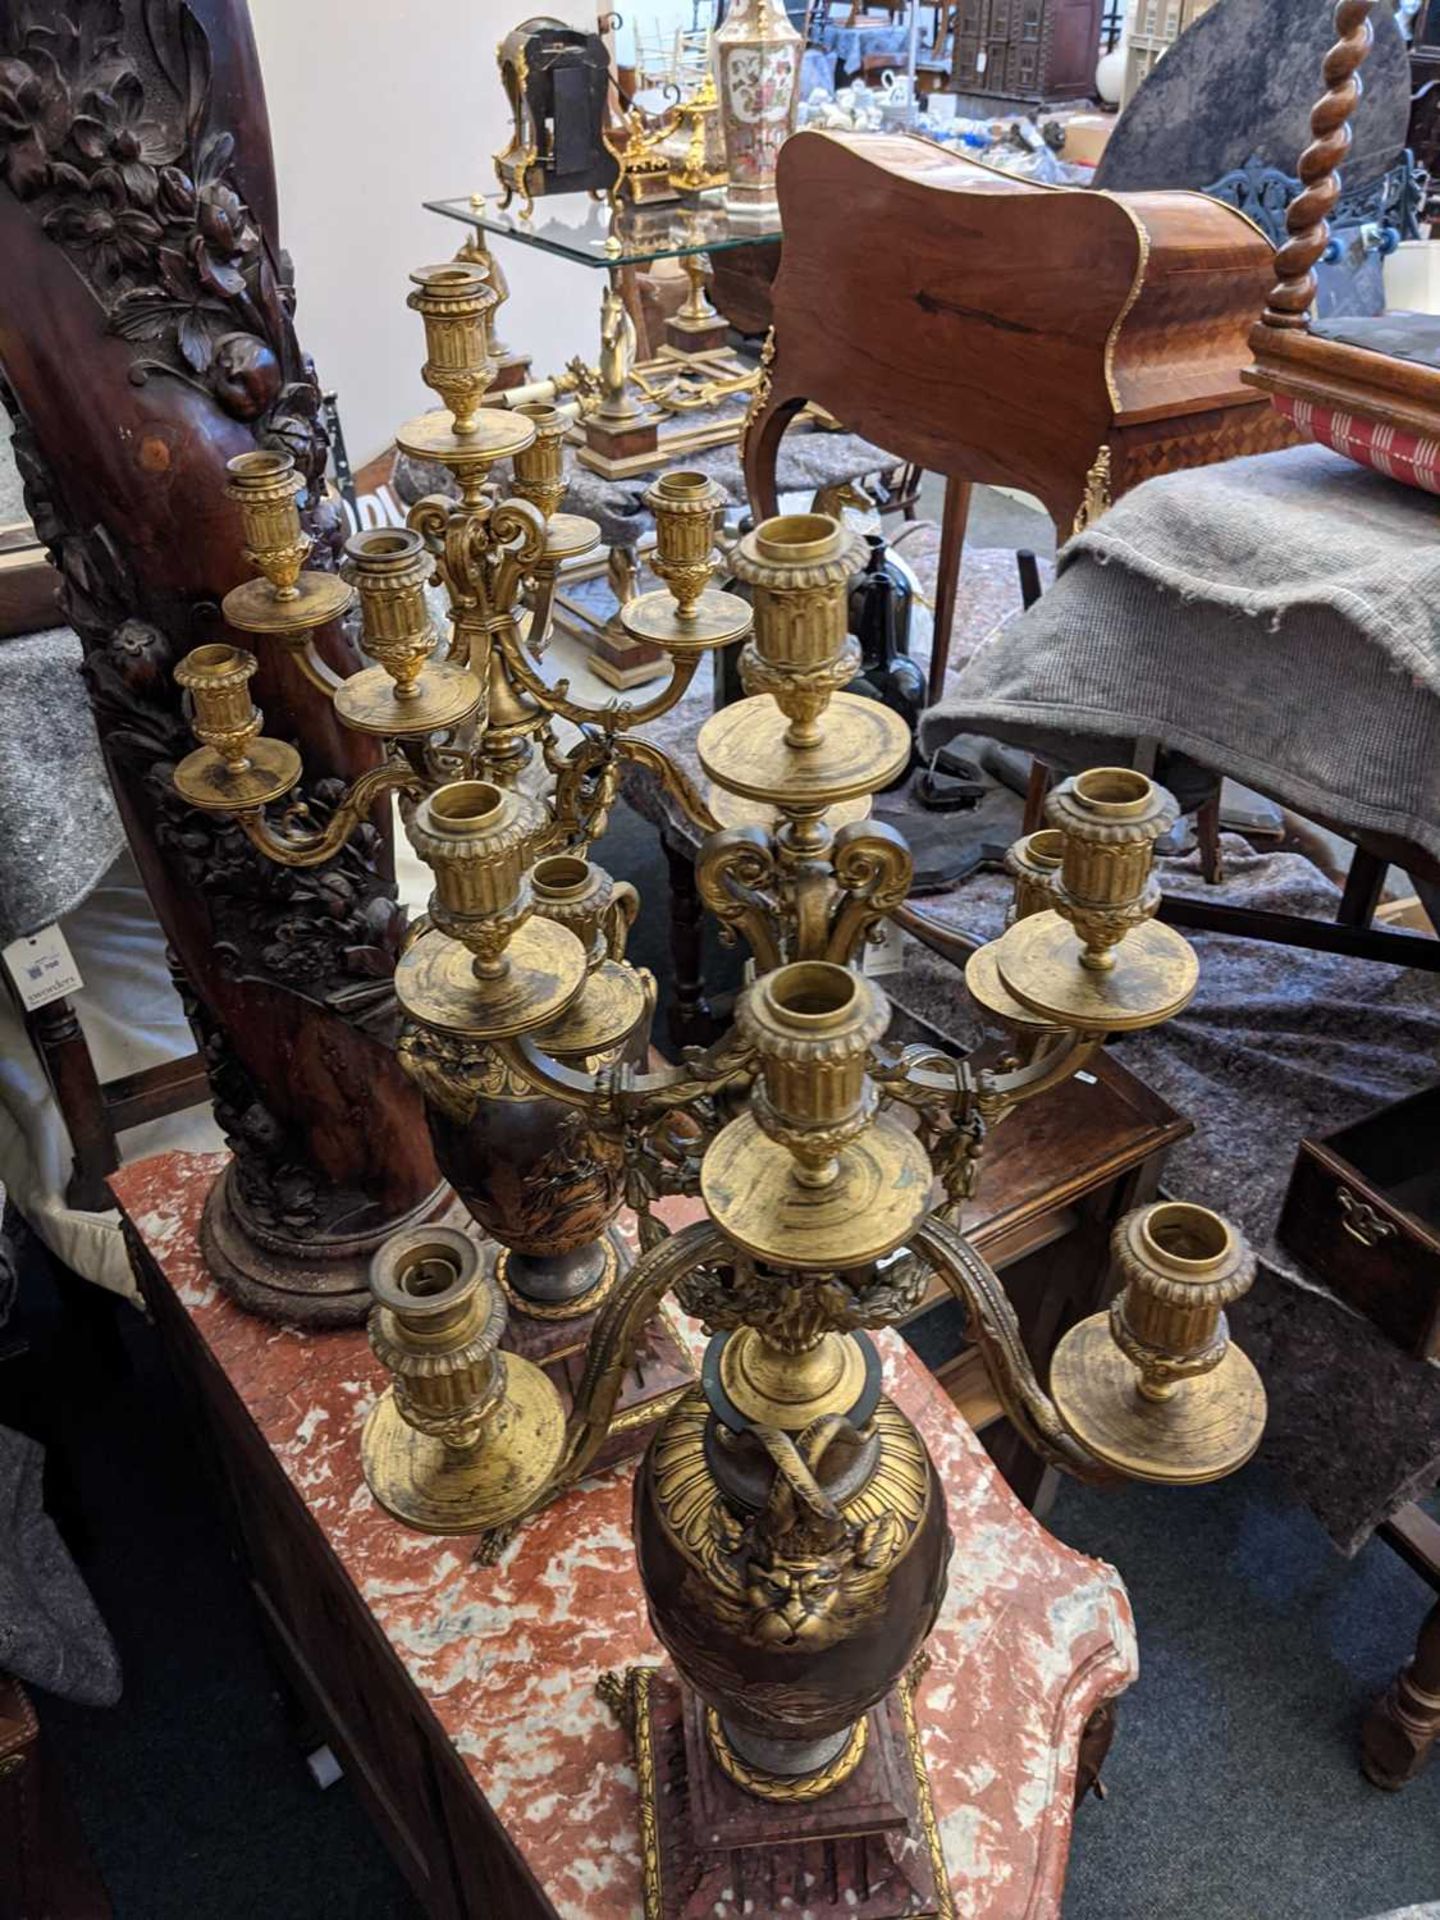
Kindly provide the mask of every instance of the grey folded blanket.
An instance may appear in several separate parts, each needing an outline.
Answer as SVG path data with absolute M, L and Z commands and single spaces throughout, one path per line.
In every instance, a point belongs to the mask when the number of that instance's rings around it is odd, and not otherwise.
M 1322 448 L 1306 446 L 1161 477 L 1136 488 L 1061 551 L 1057 580 L 1036 605 L 998 630 L 965 665 L 956 694 L 923 717 L 920 740 L 928 753 L 958 732 L 983 732 L 1066 758 L 1077 744 L 1152 737 L 1340 829 L 1393 834 L 1440 858 L 1440 502 Z
M 41 1502 L 42 1449 L 30 1438 L 0 1426 L 0 1669 L 66 1698 L 87 1705 L 112 1705 L 121 1697 L 121 1670 L 114 1644 L 77 1569 Z
M 0 640 L 0 661 L 6 692 L 5 747 L 0 766 L 0 946 L 65 916 L 98 884 L 125 845 L 81 671 L 81 643 L 69 627 Z

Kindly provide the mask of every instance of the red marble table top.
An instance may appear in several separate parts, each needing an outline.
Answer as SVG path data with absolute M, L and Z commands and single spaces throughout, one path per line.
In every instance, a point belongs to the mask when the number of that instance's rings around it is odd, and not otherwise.
M 636 1785 L 627 1739 L 594 1692 L 601 1671 L 663 1657 L 648 1628 L 630 1540 L 630 1465 L 606 1473 L 576 1489 L 525 1528 L 495 1569 L 472 1566 L 466 1544 L 410 1533 L 374 1505 L 360 1473 L 359 1426 L 385 1380 L 361 1330 L 306 1335 L 246 1315 L 221 1295 L 202 1266 L 196 1237 L 201 1206 L 225 1156 L 171 1154 L 130 1165 L 111 1178 L 120 1203 L 391 1644 L 564 1920 L 639 1920 L 641 1878 Z M 968 1920 L 1040 1920 L 1061 1910 L 1079 1735 L 1091 1711 L 1134 1679 L 1137 1663 L 1131 1607 L 1116 1571 L 1060 1545 L 1018 1504 L 952 1403 L 897 1337 L 879 1335 L 887 1389 L 920 1428 L 944 1482 L 955 1544 L 948 1593 L 916 1704 L 957 1912 Z

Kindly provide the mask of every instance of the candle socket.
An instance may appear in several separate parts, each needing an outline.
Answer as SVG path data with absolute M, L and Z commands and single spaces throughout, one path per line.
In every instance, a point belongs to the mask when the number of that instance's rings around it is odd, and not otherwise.
M 588 971 L 593 972 L 608 958 L 621 958 L 628 933 L 639 910 L 639 894 L 629 882 L 615 882 L 607 870 L 579 855 L 564 853 L 543 857 L 531 871 L 533 907 L 537 914 L 571 930 L 586 951 Z
M 860 648 L 847 631 L 848 586 L 864 557 L 863 543 L 828 515 L 798 514 L 767 519 L 741 541 L 731 561 L 735 574 L 753 588 L 754 634 L 742 653 L 739 670 L 747 694 L 770 693 L 790 723 L 784 737 L 788 747 L 806 749 L 818 747 L 824 738 L 823 717 L 832 697 L 860 671 Z
M 1155 1025 L 1184 1009 L 1198 982 L 1198 961 L 1185 938 L 1154 918 L 1162 895 L 1152 871 L 1155 844 L 1178 817 L 1175 799 L 1141 773 L 1125 768 L 1097 768 L 1072 776 L 1051 794 L 1046 805 L 1051 829 L 1024 842 L 1011 856 L 1017 880 L 1016 911 L 1003 935 L 972 957 L 971 968 L 981 1001 L 1004 1018 L 1007 1005 L 1018 1004 L 1023 1021 L 1088 1033 L 1124 1032 Z M 1059 862 L 1052 866 L 1058 837 Z
M 192 696 L 192 731 L 203 744 L 179 763 L 173 775 L 176 790 L 191 805 L 205 812 L 232 813 L 259 809 L 289 792 L 298 782 L 302 769 L 299 753 L 287 743 L 263 737 L 263 714 L 250 698 L 249 683 L 258 668 L 254 654 L 225 644 L 208 644 L 190 651 L 173 670 L 176 682 Z
M 803 1187 L 822 1188 L 837 1178 L 839 1149 L 869 1126 L 877 1106 L 877 1092 L 868 1072 L 871 1049 L 889 1021 L 884 997 L 862 975 L 830 962 L 802 961 L 780 967 L 758 980 L 741 999 L 736 1016 L 738 1032 L 760 1054 L 761 1074 L 751 1100 L 761 1131 L 788 1150 L 795 1161 L 794 1177 Z
M 481 979 L 501 979 L 508 970 L 507 946 L 534 909 L 528 870 L 532 843 L 547 821 L 542 804 L 528 796 L 481 781 L 459 781 L 441 787 L 418 806 L 408 828 L 417 854 L 430 866 L 436 884 L 428 907 L 433 926 L 465 946 L 474 957 L 474 973 Z
M 513 493 L 535 505 L 548 522 L 558 509 L 566 491 L 564 468 L 564 442 L 569 429 L 569 420 L 556 406 L 540 403 L 525 403 L 513 410 L 534 425 L 535 438 L 513 457 Z
M 394 680 L 394 698 L 403 703 L 416 698 L 416 682 L 438 643 L 425 592 L 434 564 L 418 532 L 387 528 L 358 532 L 346 541 L 343 575 L 357 590 L 361 611 L 364 648 Z
M 651 570 L 666 584 L 676 603 L 676 616 L 682 623 L 695 619 L 697 603 L 714 570 L 714 519 L 724 504 L 723 490 L 703 473 L 681 472 L 663 474 L 642 496 L 655 518 L 656 544 L 650 559 Z
M 268 580 L 278 601 L 292 601 L 299 596 L 298 580 L 313 543 L 301 528 L 297 501 L 306 484 L 288 453 L 258 448 L 238 455 L 227 462 L 227 496 L 241 508 L 245 559 Z
M 1080 964 L 1101 973 L 1115 966 L 1114 948 L 1135 927 L 1154 916 L 1161 894 L 1152 874 L 1155 843 L 1174 825 L 1179 810 L 1172 796 L 1142 774 L 1127 768 L 1094 768 L 1067 779 L 1047 798 L 1046 817 L 1063 836 L 1061 865 L 1049 902 L 1075 929 L 1084 944 Z
M 497 369 L 488 345 L 486 319 L 498 301 L 494 289 L 474 266 L 457 261 L 420 269 L 410 275 L 414 289 L 406 300 L 409 307 L 421 315 L 425 330 L 427 356 L 421 377 L 453 415 L 453 433 L 460 439 L 476 432 L 481 404 Z
M 512 1036 L 546 1027 L 570 1004 L 586 979 L 586 952 L 569 928 L 534 915 L 530 867 L 534 842 L 549 822 L 547 808 L 533 797 L 480 780 L 462 780 L 441 786 L 417 806 L 406 827 L 415 850 L 432 870 L 435 884 L 429 905 L 430 928 L 409 944 L 396 969 L 395 990 L 404 1011 L 425 1027 L 478 1040 Z
M 392 1379 L 367 1419 L 360 1442 L 364 1476 L 376 1501 L 407 1524 L 434 1533 L 464 1533 L 504 1525 L 521 1512 L 554 1469 L 563 1443 L 564 1423 L 558 1395 L 538 1367 L 498 1349 L 508 1319 L 503 1298 L 484 1274 L 478 1245 L 457 1228 L 420 1227 L 395 1235 L 377 1252 L 369 1279 L 375 1301 L 368 1327 L 371 1348 Z
M 241 773 L 250 768 L 249 746 L 263 727 L 263 713 L 252 701 L 248 685 L 259 667 L 254 655 L 242 649 L 216 644 L 195 648 L 180 661 L 173 674 L 177 683 L 190 693 L 193 705 L 192 732 L 204 745 L 215 750 L 230 772 Z
M 1222 1308 L 1244 1294 L 1253 1283 L 1256 1261 L 1242 1236 L 1215 1212 L 1190 1203 L 1162 1202 L 1132 1212 L 1119 1223 L 1112 1237 L 1112 1252 L 1125 1284 L 1109 1308 L 1112 1337 L 1138 1371 L 1138 1392 L 1148 1400 L 1168 1400 L 1183 1381 L 1207 1372 L 1220 1364 L 1228 1348 L 1228 1327 Z
M 1013 901 L 1006 920 L 1007 926 L 1054 905 L 1052 882 L 1060 867 L 1064 845 L 1064 835 L 1056 828 L 1045 828 L 1029 834 L 1014 842 L 1007 851 L 1004 863 L 1014 882 Z
M 1133 1211 L 1119 1222 L 1112 1236 L 1112 1253 L 1123 1284 L 1108 1310 L 1083 1320 L 1063 1337 L 1052 1362 L 1051 1393 L 1063 1421 L 1087 1450 L 1126 1476 L 1173 1484 L 1198 1483 L 1229 1474 L 1253 1454 L 1263 1433 L 1266 1411 L 1265 1391 L 1249 1358 L 1231 1343 L 1224 1308 L 1250 1289 L 1256 1261 L 1240 1232 L 1212 1210 L 1188 1202 L 1162 1201 Z

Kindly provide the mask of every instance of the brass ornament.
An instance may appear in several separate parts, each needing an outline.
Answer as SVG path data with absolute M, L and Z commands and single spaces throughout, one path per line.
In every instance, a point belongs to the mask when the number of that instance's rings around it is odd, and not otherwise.
M 1184 937 L 1153 920 L 1161 894 L 1152 873 L 1155 842 L 1173 825 L 1178 810 L 1172 797 L 1141 774 L 1125 768 L 1099 768 L 1073 776 L 1048 796 L 1047 815 L 1059 836 L 1060 864 L 1043 875 L 1045 907 L 1027 890 L 1027 910 L 974 961 L 976 997 L 1001 1015 L 1006 1001 L 1018 1002 L 1035 1021 L 1079 1032 L 1120 1032 L 1151 1026 L 1171 1017 L 1187 1005 L 1198 981 L 1198 961 Z M 1026 854 L 1020 882 L 1030 890 L 1038 861 Z
M 255 448 L 227 461 L 227 495 L 241 510 L 245 559 L 262 574 L 277 602 L 292 601 L 298 597 L 298 581 L 313 543 L 301 528 L 297 500 L 306 485 L 290 454 L 272 449 Z
M 868 1720 L 858 1720 L 838 1757 L 815 1772 L 797 1777 L 779 1774 L 746 1762 L 728 1741 L 719 1713 L 712 1708 L 706 1709 L 705 1728 L 708 1749 L 723 1773 L 737 1786 L 763 1800 L 780 1805 L 805 1805 L 821 1798 L 845 1783 L 856 1771 L 864 1757 L 868 1740 Z
M 791 1783 L 829 1767 L 907 1671 L 936 1616 L 948 1552 L 942 1492 L 919 1436 L 883 1396 L 863 1330 L 899 1320 L 935 1273 L 957 1295 L 1006 1412 L 1043 1458 L 1082 1478 L 1206 1479 L 1246 1458 L 1263 1420 L 1263 1390 L 1226 1335 L 1222 1309 L 1242 1279 L 1231 1246 L 1186 1254 L 1159 1216 L 1117 1257 L 1135 1266 L 1112 1314 L 1076 1328 L 1057 1354 L 1052 1398 L 1035 1378 L 1006 1291 L 954 1225 L 989 1124 L 1076 1072 L 1109 1032 L 1154 1024 L 1189 999 L 1196 963 L 1183 939 L 1155 922 L 1154 844 L 1174 815 L 1170 799 L 1130 769 L 1091 769 L 1050 796 L 1048 831 L 1014 853 L 1015 923 L 970 962 L 971 992 L 1015 1030 L 1015 1054 L 991 1065 L 888 1044 L 886 996 L 859 971 L 861 950 L 907 897 L 913 862 L 901 836 L 863 814 L 911 752 L 904 721 L 843 689 L 855 666 L 845 599 L 863 544 L 825 514 L 778 516 L 745 535 L 733 558 L 755 607 L 713 588 L 715 488 L 700 474 L 666 475 L 653 489 L 660 589 L 628 603 L 624 624 L 668 654 L 669 680 L 651 697 L 589 706 L 540 671 L 559 567 L 594 544 L 591 523 L 561 513 L 560 411 L 484 406 L 493 367 L 494 277 L 475 259 L 420 272 L 410 299 L 426 332 L 425 377 L 443 406 L 400 429 L 399 445 L 450 470 L 461 496 L 417 501 L 405 533 L 362 536 L 347 556 L 375 666 L 341 683 L 311 644 L 352 588 L 308 572 L 285 455 L 231 475 L 257 579 L 235 591 L 234 625 L 284 647 L 333 699 L 338 724 L 379 737 L 382 753 L 315 827 L 301 805 L 265 816 L 300 780 L 299 757 L 266 737 L 248 690 L 255 657 L 234 647 L 198 647 L 179 668 L 201 744 L 174 776 L 185 799 L 231 818 L 265 857 L 288 866 L 321 866 L 391 793 L 403 796 L 408 832 L 435 877 L 430 912 L 395 968 L 401 1052 L 475 1219 L 492 1206 L 492 1171 L 515 1187 L 500 1287 L 483 1279 L 473 1241 L 396 1240 L 376 1284 L 375 1349 L 395 1382 L 367 1420 L 361 1448 L 377 1499 L 419 1528 L 482 1532 L 479 1557 L 493 1559 L 523 1520 L 586 1472 L 627 1419 L 617 1404 L 648 1324 L 673 1292 L 714 1330 L 703 1386 L 674 1400 L 637 1479 L 636 1534 L 651 1618 L 687 1684 L 713 1710 L 730 1756 Z M 635 899 L 590 862 L 629 762 L 656 775 L 701 834 L 699 892 L 726 930 L 747 940 L 758 971 L 729 1034 L 673 1066 L 649 1067 L 631 1040 L 653 1004 L 653 984 L 622 956 Z M 506 1292 L 545 1264 L 546 1303 L 595 1311 L 567 1424 L 545 1379 L 498 1349 Z M 697 745 L 715 805 L 642 731 L 683 696 L 707 649 L 744 636 L 745 700 L 706 721 Z M 633 331 L 617 294 L 607 301 L 600 412 L 623 425 Z M 641 1256 L 623 1272 L 603 1231 L 622 1195 L 640 1218 Z M 710 1217 L 668 1236 L 651 1209 L 664 1195 L 700 1196 Z M 432 576 L 448 599 L 450 633 L 437 643 L 425 602 Z M 511 498 L 491 478 L 503 458 L 516 468 Z M 573 1190 L 562 1246 L 554 1194 Z M 522 1164 L 503 1150 L 529 1128 Z
M 1222 1477 L 1245 1463 L 1258 1447 L 1265 1423 L 1265 1393 L 1251 1361 L 1230 1343 L 1223 1308 L 1249 1289 L 1255 1272 L 1255 1259 L 1234 1227 L 1208 1209 L 1181 1202 L 1160 1202 L 1127 1215 L 1116 1227 L 1111 1246 L 1125 1284 L 1106 1314 L 1092 1315 L 1065 1335 L 1052 1362 L 1051 1390 L 1062 1420 L 1088 1450 L 1130 1477 L 1170 1484 L 1196 1484 Z
M 882 1395 L 868 1428 L 859 1432 L 838 1415 L 821 1416 L 797 1436 L 759 1434 L 776 1467 L 772 1488 L 764 1508 L 748 1519 L 739 1518 L 716 1488 L 704 1461 L 709 1407 L 700 1388 L 689 1391 L 653 1442 L 652 1482 L 659 1521 L 705 1588 L 700 1607 L 747 1642 L 800 1655 L 840 1645 L 883 1610 L 889 1581 L 922 1532 L 930 1500 L 931 1472 L 920 1436 L 904 1414 Z M 843 1461 L 871 1461 L 871 1471 L 852 1496 L 836 1500 L 816 1477 L 834 1450 Z
M 449 1033 L 481 1040 L 504 1038 L 544 1026 L 561 1013 L 580 988 L 585 976 L 583 952 L 572 936 L 544 921 L 522 924 L 505 945 L 503 971 L 492 977 L 477 976 L 475 958 L 465 946 L 434 931 L 422 935 L 402 956 L 395 973 L 395 994 L 405 1012 L 414 1020 Z
M 725 1344 L 719 1363 L 719 1379 L 731 1404 L 752 1424 L 798 1433 L 828 1413 L 848 1414 L 860 1399 L 867 1373 L 864 1356 L 854 1340 L 836 1331 L 826 1329 L 810 1347 L 777 1346 L 754 1325 L 746 1325 Z
M 700 1192 L 711 1215 L 738 1247 L 771 1265 L 830 1271 L 878 1260 L 905 1242 L 929 1206 L 931 1166 L 922 1144 L 900 1121 L 882 1112 L 863 1134 L 838 1149 L 835 1175 L 825 1187 L 806 1187 L 796 1177 L 794 1159 L 785 1147 L 767 1138 L 752 1114 L 742 1114 L 718 1135 L 707 1151 L 701 1170 Z
M 676 617 L 682 624 L 693 619 L 697 598 L 714 570 L 714 530 L 716 514 L 724 505 L 724 493 L 712 479 L 700 473 L 672 472 L 661 475 L 642 497 L 655 518 L 656 542 L 650 563 L 652 571 L 670 588 L 675 600 Z
M 808 1188 L 824 1188 L 839 1176 L 838 1150 L 868 1127 L 877 1110 L 878 1092 L 867 1071 L 872 1049 L 888 1025 L 888 1008 L 881 993 L 864 976 L 829 962 L 799 961 L 765 974 L 742 997 L 736 1011 L 737 1032 L 761 1061 L 760 1081 L 752 1095 L 752 1113 L 766 1136 L 792 1153 L 796 1182 Z
M 300 574 L 293 596 L 282 600 L 265 579 L 248 580 L 225 594 L 221 610 L 228 625 L 243 632 L 272 636 L 298 650 L 312 632 L 345 614 L 353 602 L 353 592 L 339 575 L 306 570 Z
M 188 804 L 202 810 L 222 813 L 261 808 L 289 792 L 301 778 L 302 764 L 294 747 L 262 737 L 263 715 L 251 700 L 247 685 L 257 670 L 255 656 L 241 649 L 210 643 L 189 652 L 175 670 L 176 682 L 192 696 L 193 730 L 204 745 L 181 760 L 173 776 L 176 789 Z
M 514 410 L 531 423 L 534 429 L 534 439 L 514 456 L 513 489 L 515 494 L 536 506 L 548 522 L 557 511 L 566 491 L 564 468 L 564 444 L 571 422 L 554 404 L 532 402 L 521 405 Z
M 1171 929 L 1157 923 L 1143 926 L 1127 937 L 1107 972 L 1081 970 L 1079 944 L 1072 931 L 1047 912 L 1018 923 L 996 943 L 995 962 L 1001 986 L 1046 1023 L 1076 1031 L 1121 1032 L 1157 1025 L 1184 1010 L 1198 985 L 1198 965 L 1188 944 Z
M 453 416 L 453 433 L 458 440 L 470 437 L 480 425 L 480 402 L 497 370 L 489 351 L 487 319 L 499 302 L 496 292 L 476 266 L 458 260 L 420 269 L 410 275 L 413 287 L 406 304 L 420 314 L 424 323 L 427 355 L 421 376 Z
M 433 564 L 418 534 L 408 530 L 386 528 L 355 533 L 346 543 L 346 573 L 360 600 L 364 646 L 380 665 L 351 676 L 338 686 L 333 697 L 336 714 L 353 730 L 393 738 L 420 737 L 459 726 L 476 714 L 484 693 L 479 680 L 465 668 L 431 661 L 438 642 L 424 592 Z
M 1004 865 L 1014 881 L 1014 894 L 1007 925 L 1050 907 L 1053 899 L 1051 884 L 1063 861 L 1065 837 L 1062 828 L 1050 827 L 1027 834 L 1008 848 Z
M 696 742 L 697 757 L 706 776 L 733 794 L 787 811 L 800 806 L 821 813 L 837 804 L 868 796 L 886 786 L 908 762 L 912 744 L 904 720 L 875 701 L 839 692 L 827 700 L 822 752 L 792 744 L 790 718 L 765 696 L 739 701 L 718 711 L 703 723 Z
M 379 1250 L 372 1268 L 371 1346 L 394 1381 L 368 1415 L 361 1436 L 362 1464 L 369 1489 L 380 1504 L 411 1527 L 431 1533 L 467 1533 L 501 1525 L 526 1506 L 553 1472 L 563 1446 L 564 1422 L 558 1395 L 537 1367 L 498 1350 L 506 1319 L 502 1298 L 484 1279 L 478 1246 L 454 1228 L 417 1228 L 394 1236 Z
M 587 1316 L 601 1307 L 610 1296 L 620 1271 L 618 1255 L 612 1242 L 607 1237 L 603 1242 L 603 1264 L 600 1278 L 593 1287 L 575 1298 L 547 1304 L 515 1289 L 509 1279 L 510 1251 L 503 1247 L 497 1249 L 494 1268 L 494 1282 L 511 1307 L 531 1318 L 556 1322 Z
M 715 567 L 714 536 L 716 517 L 724 505 L 724 494 L 715 482 L 699 472 L 663 473 L 642 497 L 655 519 L 656 543 L 648 561 L 652 571 L 665 583 L 669 593 L 648 593 L 631 599 L 621 608 L 620 622 L 630 637 L 662 646 L 672 657 L 707 651 L 743 637 L 751 629 L 751 609 L 737 596 L 707 588 Z
M 639 909 L 639 894 L 629 882 L 616 883 L 603 868 L 576 853 L 548 855 L 536 862 L 531 874 L 535 912 L 571 930 L 585 947 L 588 967 L 593 971 L 607 958 L 619 960 Z

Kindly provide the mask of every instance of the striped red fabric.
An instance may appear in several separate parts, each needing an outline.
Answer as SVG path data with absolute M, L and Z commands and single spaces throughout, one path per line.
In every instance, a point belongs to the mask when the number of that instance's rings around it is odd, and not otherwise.
M 1440 440 L 1366 420 L 1340 410 L 1285 396 L 1275 396 L 1274 406 L 1305 434 L 1336 451 L 1405 484 L 1433 493 L 1440 493 Z

